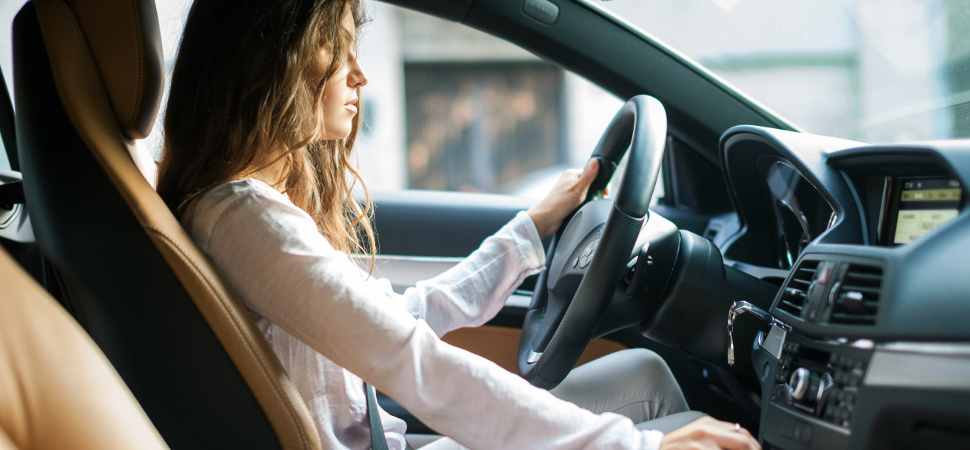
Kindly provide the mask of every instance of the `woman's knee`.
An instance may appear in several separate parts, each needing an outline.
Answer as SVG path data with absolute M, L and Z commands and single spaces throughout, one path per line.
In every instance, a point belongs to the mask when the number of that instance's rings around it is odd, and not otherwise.
M 665 413 L 678 412 L 687 408 L 681 388 L 665 360 L 655 352 L 645 349 L 631 349 L 626 351 L 630 353 L 622 356 L 630 366 L 627 373 L 638 374 L 630 380 L 638 384 L 636 388 L 655 399 L 662 399 L 666 409 Z
M 618 364 L 621 364 L 626 367 L 616 367 L 624 373 L 644 374 L 645 376 L 639 378 L 647 382 L 652 383 L 659 379 L 664 378 L 674 381 L 673 375 L 666 362 L 661 356 L 650 350 L 642 348 L 636 348 L 619 351 L 608 356 L 616 359 Z

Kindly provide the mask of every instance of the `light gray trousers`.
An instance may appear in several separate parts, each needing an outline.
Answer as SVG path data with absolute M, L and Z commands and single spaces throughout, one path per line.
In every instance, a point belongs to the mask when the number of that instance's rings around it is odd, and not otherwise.
M 686 411 L 688 407 L 684 395 L 666 363 L 654 352 L 644 349 L 628 349 L 610 354 L 573 369 L 559 386 L 549 391 L 554 395 L 595 413 L 612 412 L 629 417 L 642 429 L 657 429 L 662 427 L 651 427 L 650 420 Z M 699 413 L 680 414 L 664 421 L 665 425 L 661 431 L 671 431 L 701 417 Z M 465 448 L 449 438 L 442 438 L 421 448 L 428 450 L 456 450 Z

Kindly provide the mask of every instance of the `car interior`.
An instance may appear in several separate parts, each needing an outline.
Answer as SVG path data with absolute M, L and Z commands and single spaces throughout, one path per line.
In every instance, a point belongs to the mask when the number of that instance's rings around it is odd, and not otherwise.
M 661 354 L 675 374 L 692 409 L 748 428 L 765 449 L 970 448 L 970 285 L 965 254 L 970 247 L 970 214 L 965 209 L 970 171 L 970 141 L 958 140 L 876 145 L 804 132 L 657 40 L 586 0 L 383 0 L 387 3 L 489 33 L 586 79 L 626 101 L 590 154 L 605 167 L 586 202 L 548 244 L 547 270 L 526 280 L 504 309 L 484 327 L 452 331 L 443 340 L 488 358 L 540 387 L 552 387 L 574 366 L 622 348 L 644 347 Z M 165 73 L 154 0 L 33 0 L 25 2 L 13 21 L 13 73 L 1 73 L 15 87 L 0 100 L 0 130 L 10 170 L 0 171 L 0 243 L 19 268 L 0 254 L 4 327 L 0 369 L 31 379 L 19 387 L 35 389 L 52 372 L 100 366 L 91 377 L 117 386 L 89 393 L 118 408 L 133 422 L 146 416 L 158 435 L 144 424 L 103 427 L 176 448 L 322 448 L 306 406 L 245 309 L 153 189 L 155 163 L 136 143 L 158 125 Z M 374 193 L 381 274 L 399 286 L 447 269 L 533 201 L 516 196 L 410 190 Z M 49 355 L 8 332 L 54 340 L 64 333 L 84 348 Z M 385 396 L 378 396 L 383 409 L 406 420 L 415 444 L 435 431 Z M 22 423 L 3 420 L 0 436 L 24 447 Z M 84 329 L 110 366 L 50 301 L 48 294 Z M 31 359 L 61 359 L 62 369 L 29 367 Z M 609 199 L 598 199 L 612 176 L 617 185 Z M 650 202 L 658 183 L 665 195 L 655 205 Z M 67 396 L 55 410 L 75 411 Z M 16 398 L 1 381 L 0 396 Z
M 9 449 L 118 449 L 129 448 L 162 449 L 168 448 L 125 384 L 97 346 L 72 317 L 27 273 L 5 252 L 0 252 L 0 274 L 5 292 L 0 298 L 3 313 L 0 317 L 0 397 L 0 448 Z

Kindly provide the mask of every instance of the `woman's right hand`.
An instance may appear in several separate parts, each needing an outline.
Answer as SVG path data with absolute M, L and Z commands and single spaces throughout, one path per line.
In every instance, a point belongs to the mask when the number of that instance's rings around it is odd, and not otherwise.
M 756 439 L 745 429 L 731 423 L 719 421 L 708 416 L 705 416 L 685 426 L 665 435 L 661 443 L 660 450 L 694 449 L 707 449 L 718 450 L 722 449 L 741 450 L 750 450 L 761 449 Z
M 594 159 L 589 161 L 583 170 L 566 170 L 546 197 L 528 210 L 527 212 L 532 219 L 541 238 L 545 238 L 558 230 L 566 216 L 573 213 L 582 203 L 591 184 L 594 180 L 599 168 L 599 161 Z

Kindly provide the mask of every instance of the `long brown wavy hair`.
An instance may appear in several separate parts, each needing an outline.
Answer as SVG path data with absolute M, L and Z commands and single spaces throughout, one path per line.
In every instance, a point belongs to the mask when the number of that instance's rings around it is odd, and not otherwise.
M 181 219 L 197 198 L 213 187 L 281 162 L 281 184 L 288 198 L 314 218 L 320 231 L 339 251 L 371 253 L 371 268 L 376 244 L 371 224 L 372 201 L 351 159 L 360 123 L 360 113 L 354 118 L 350 135 L 342 141 L 315 141 L 313 137 L 321 123 L 323 88 L 329 78 L 341 68 L 353 43 L 350 34 L 340 25 L 343 14 L 349 7 L 356 27 L 366 22 L 360 0 L 196 0 L 190 10 L 174 67 L 164 122 L 165 142 L 159 169 L 158 192 L 177 217 Z M 333 58 L 322 80 L 312 85 L 307 75 L 321 46 L 327 46 Z M 356 200 L 351 191 L 358 182 L 365 197 L 363 205 Z

